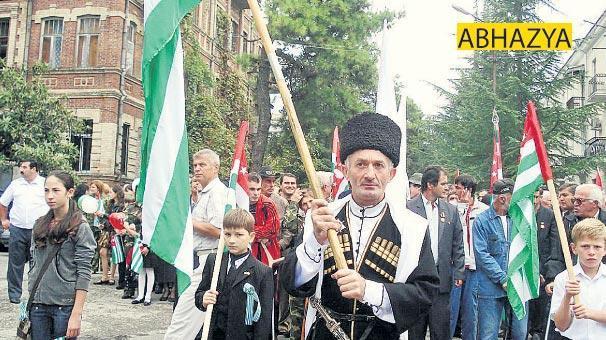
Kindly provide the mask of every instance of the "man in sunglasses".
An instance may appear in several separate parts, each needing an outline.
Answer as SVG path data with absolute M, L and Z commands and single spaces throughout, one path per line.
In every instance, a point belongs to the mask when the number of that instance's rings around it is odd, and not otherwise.
M 594 184 L 583 184 L 578 186 L 577 186 L 573 200 L 575 214 L 579 220 L 586 218 L 596 218 L 600 220 L 604 223 L 606 220 L 606 211 L 600 208 L 600 204 L 603 200 L 603 195 L 600 187 Z
M 571 242 L 571 231 L 576 223 L 586 218 L 598 218 L 602 223 L 606 223 L 606 209 L 600 208 L 600 204 L 604 199 L 602 191 L 600 187 L 594 184 L 581 184 L 576 187 L 572 200 L 574 216 L 568 216 L 564 218 L 564 222 L 567 235 L 568 242 Z M 565 269 L 564 258 L 560 243 L 559 237 L 556 233 L 557 239 L 552 241 L 551 261 L 553 266 L 557 262 L 560 266 L 555 266 Z M 576 256 L 571 253 L 573 264 L 576 264 Z M 606 263 L 606 258 L 605 256 L 602 263 Z

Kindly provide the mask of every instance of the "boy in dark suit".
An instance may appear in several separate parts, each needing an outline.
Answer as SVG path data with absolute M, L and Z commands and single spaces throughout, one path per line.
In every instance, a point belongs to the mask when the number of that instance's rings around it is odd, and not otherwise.
M 272 302 L 274 291 L 272 270 L 250 255 L 249 247 L 255 236 L 254 229 L 254 219 L 249 212 L 238 208 L 230 211 L 225 215 L 223 223 L 223 232 L 225 244 L 230 252 L 222 257 L 217 287 L 217 291 L 211 291 L 210 287 L 216 254 L 208 255 L 201 280 L 195 295 L 195 303 L 200 310 L 205 311 L 208 305 L 215 304 L 210 326 L 209 339 L 228 339 L 232 340 L 247 339 L 271 339 L 272 333 Z

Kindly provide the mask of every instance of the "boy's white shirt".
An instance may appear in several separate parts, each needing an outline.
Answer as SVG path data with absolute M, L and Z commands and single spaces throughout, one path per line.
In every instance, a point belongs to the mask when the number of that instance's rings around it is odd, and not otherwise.
M 606 266 L 601 263 L 596 275 L 591 279 L 585 273 L 578 262 L 573 268 L 576 278 L 580 281 L 581 289 L 579 296 L 581 303 L 590 309 L 606 311 Z M 606 339 L 606 324 L 587 319 L 577 319 L 573 317 L 569 328 L 563 332 L 558 330 L 562 335 L 570 339 L 581 340 Z M 550 310 L 550 317 L 552 320 L 560 305 L 565 293 L 565 285 L 568 279 L 567 271 L 564 271 L 557 275 L 554 281 L 553 295 Z

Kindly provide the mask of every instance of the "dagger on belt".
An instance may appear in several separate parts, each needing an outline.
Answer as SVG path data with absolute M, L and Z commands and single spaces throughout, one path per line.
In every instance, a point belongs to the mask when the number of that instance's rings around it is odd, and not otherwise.
M 334 335 L 335 339 L 340 340 L 350 340 L 350 339 L 340 326 L 340 325 L 321 304 L 320 300 L 315 297 L 310 297 L 309 300 L 310 304 L 314 307 L 319 314 L 325 321 L 326 326 L 329 331 Z

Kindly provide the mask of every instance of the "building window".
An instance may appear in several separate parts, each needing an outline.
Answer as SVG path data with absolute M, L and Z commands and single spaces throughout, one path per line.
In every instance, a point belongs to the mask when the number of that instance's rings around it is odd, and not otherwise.
M 248 33 L 245 31 L 243 31 L 242 34 L 242 53 L 244 54 L 249 53 L 249 48 Z
M 79 155 L 73 167 L 75 171 L 90 171 L 91 167 L 92 134 L 93 132 L 93 119 L 84 119 L 84 129 L 82 133 L 78 134 L 73 134 L 71 138 L 73 143 L 77 147 L 79 151 Z
M 236 52 L 238 52 L 240 34 L 239 29 L 238 23 L 236 21 L 232 21 L 231 24 L 231 51 Z
M 77 59 L 78 63 L 78 67 L 93 67 L 97 66 L 98 43 L 100 31 L 99 25 L 100 21 L 100 17 L 81 17 L 79 20 L 78 45 L 77 49 L 78 53 Z
M 120 170 L 122 174 L 127 174 L 128 166 L 128 153 L 129 149 L 128 147 L 129 141 L 129 137 L 130 125 L 126 123 L 124 123 L 122 127 L 121 150 L 121 157 Z
M 1 18 L 0 21 L 0 58 L 5 59 L 6 61 L 8 47 L 9 29 L 9 18 Z
M 126 70 L 129 75 L 134 75 L 134 58 L 135 46 L 137 26 L 134 22 L 131 22 L 128 29 L 126 49 Z
M 60 67 L 60 61 L 62 45 L 63 22 L 63 18 L 49 18 L 44 20 L 44 25 L 42 41 L 42 61 L 48 64 L 52 69 Z

